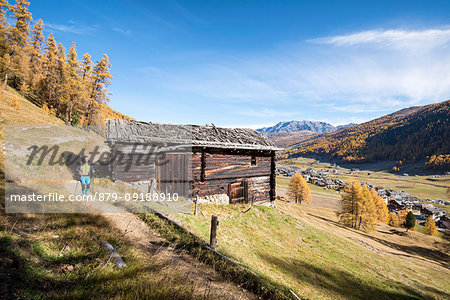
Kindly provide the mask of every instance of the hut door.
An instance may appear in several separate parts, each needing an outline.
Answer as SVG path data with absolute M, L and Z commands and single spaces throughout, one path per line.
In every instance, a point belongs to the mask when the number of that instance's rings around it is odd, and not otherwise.
M 176 193 L 180 196 L 185 196 L 188 190 L 188 172 L 186 164 L 186 160 L 189 159 L 186 154 L 166 154 L 163 164 L 157 166 L 157 174 L 158 190 L 162 193 Z
M 230 183 L 229 188 L 229 193 L 230 203 L 247 202 L 248 202 L 248 186 L 246 181 L 240 181 L 242 182 Z

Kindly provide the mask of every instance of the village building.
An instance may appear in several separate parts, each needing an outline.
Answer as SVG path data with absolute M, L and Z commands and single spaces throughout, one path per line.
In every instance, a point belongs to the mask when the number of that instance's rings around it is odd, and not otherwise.
M 238 128 L 221 128 L 213 126 L 177 125 L 111 119 L 106 121 L 106 142 L 110 147 L 112 155 L 123 153 L 130 157 L 131 165 L 116 163 L 111 163 L 111 178 L 116 181 L 156 183 L 157 190 L 165 192 L 183 192 L 190 191 L 190 196 L 204 202 L 223 203 L 250 202 L 254 203 L 275 201 L 275 151 L 281 150 L 254 130 Z M 143 165 L 138 163 L 149 147 L 155 146 L 163 150 L 168 163 L 161 164 L 154 158 L 147 164 Z
M 439 221 L 439 227 L 450 230 L 450 217 L 446 215 L 445 215 L 441 217 Z
M 421 217 L 425 219 L 426 219 L 430 216 L 432 216 L 435 221 L 438 221 L 441 217 L 445 215 L 445 211 L 440 208 L 434 206 L 430 204 L 431 205 L 422 205 L 421 213 Z

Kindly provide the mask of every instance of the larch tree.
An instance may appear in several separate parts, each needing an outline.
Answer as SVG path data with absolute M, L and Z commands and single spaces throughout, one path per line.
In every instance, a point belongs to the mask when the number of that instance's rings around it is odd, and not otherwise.
M 7 0 L 0 0 L 0 55 L 2 56 L 5 54 L 7 46 L 7 37 L 9 28 L 9 24 L 6 22 L 7 16 L 7 12 L 10 6 Z
M 108 56 L 104 53 L 102 59 L 98 61 L 94 68 L 92 73 L 90 93 L 89 100 L 87 115 L 87 126 L 93 124 L 96 109 L 101 109 L 103 104 L 109 103 L 109 96 L 110 94 L 107 89 L 110 84 L 110 80 L 112 77 L 110 73 L 110 69 L 111 65 Z
M 401 223 L 400 223 L 398 215 L 393 212 L 390 212 L 389 215 L 389 220 L 388 225 L 394 227 L 399 227 Z
M 308 186 L 306 181 L 301 174 L 297 173 L 296 173 L 291 177 L 288 188 L 288 192 L 289 196 L 293 199 L 295 203 L 310 202 L 311 202 L 311 196 L 309 186 Z
M 57 65 L 57 83 L 56 88 L 57 86 L 56 92 L 57 110 L 60 115 L 62 111 L 65 111 L 69 101 L 69 87 L 67 77 L 68 79 L 68 66 L 66 62 L 66 58 L 65 49 L 61 43 L 58 44 Z
M 110 116 L 118 118 L 129 118 L 114 111 L 107 106 L 110 94 L 108 90 L 111 77 L 110 71 L 111 65 L 106 54 L 94 65 L 89 54 L 85 54 L 81 62 L 78 59 L 74 42 L 67 54 L 62 44 L 57 44 L 52 33 L 48 35 L 46 40 L 43 32 L 45 23 L 40 19 L 35 23 L 30 37 L 30 27 L 33 22 L 32 15 L 29 10 L 29 2 L 25 0 L 16 0 L 12 6 L 7 0 L 0 0 L 0 72 L 3 77 L 3 88 L 6 89 L 9 84 L 31 100 L 41 102 L 43 106 L 55 110 L 58 117 L 65 120 L 68 125 L 72 124 L 72 111 L 76 111 L 77 121 L 81 121 L 85 124 L 86 120 L 80 120 L 84 114 L 88 124 L 99 121 L 103 122 L 106 117 Z
M 387 205 L 381 196 L 379 196 L 375 189 L 372 186 L 371 192 L 370 190 L 371 194 L 374 204 L 375 204 L 376 214 L 378 221 L 388 225 L 389 222 L 389 211 Z
M 358 222 L 357 229 L 361 229 L 361 227 L 366 231 L 373 231 L 378 220 L 376 213 L 376 208 L 374 203 L 373 198 L 371 193 L 365 184 L 362 189 L 362 197 L 360 201 L 358 201 L 358 210 L 359 218 Z
M 17 0 L 15 4 L 11 8 L 12 13 L 15 20 L 15 26 L 11 27 L 9 31 L 10 55 L 11 63 L 15 66 L 12 68 L 13 72 L 13 81 L 14 87 L 18 87 L 20 79 L 25 77 L 25 74 L 22 74 L 23 68 L 20 64 L 22 63 L 24 53 L 20 53 L 27 50 L 26 46 L 29 38 L 29 26 L 32 20 L 32 16 L 28 9 L 29 3 L 25 0 Z M 8 78 L 8 72 L 5 76 L 6 82 Z
M 3 74 L 4 78 L 3 89 L 5 90 L 7 86 L 8 78 L 8 74 L 10 74 L 12 70 L 11 65 L 11 58 L 10 54 L 11 48 L 10 40 L 9 39 L 11 30 L 11 26 L 6 22 L 7 18 L 7 13 L 10 8 L 10 6 L 7 0 L 0 0 L 0 56 L 1 70 Z
M 77 103 L 80 96 L 80 90 L 82 90 L 82 84 L 80 76 L 80 64 L 77 59 L 77 55 L 76 50 L 75 43 L 73 41 L 67 57 L 67 70 L 66 87 L 68 94 L 68 104 L 66 108 L 66 124 L 69 125 L 72 123 L 72 112 L 74 108 L 74 104 Z
M 351 181 L 344 187 L 343 192 L 341 196 L 340 207 L 338 214 L 340 223 L 344 224 L 344 225 L 349 227 L 356 228 L 357 226 L 360 214 L 359 210 L 360 204 L 363 200 L 363 193 L 361 185 L 358 181 Z
M 44 71 L 44 75 L 42 87 L 41 92 L 42 97 L 46 100 L 47 104 L 56 108 L 57 103 L 56 98 L 58 79 L 58 50 L 56 42 L 52 34 L 48 34 L 47 41 L 45 47 L 45 51 L 43 61 Z
M 431 235 L 433 236 L 437 236 L 438 232 L 437 227 L 434 220 L 432 216 L 429 216 L 425 224 L 425 228 L 424 230 L 425 234 Z
M 43 21 L 40 18 L 37 23 L 33 26 L 32 36 L 30 40 L 30 72 L 31 72 L 29 85 L 33 93 L 37 94 L 37 90 L 38 84 L 42 78 L 43 66 L 42 48 L 45 42 L 45 38 L 43 33 L 44 27 Z

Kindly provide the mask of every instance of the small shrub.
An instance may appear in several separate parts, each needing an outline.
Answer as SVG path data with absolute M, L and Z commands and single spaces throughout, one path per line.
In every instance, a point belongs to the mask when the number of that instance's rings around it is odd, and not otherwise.
M 20 102 L 17 97 L 14 97 L 11 103 L 11 105 L 14 109 L 19 110 L 21 110 L 21 106 L 22 107 Z
M 46 106 L 45 102 L 41 108 L 41 112 L 44 114 L 49 114 L 50 111 L 47 105 Z

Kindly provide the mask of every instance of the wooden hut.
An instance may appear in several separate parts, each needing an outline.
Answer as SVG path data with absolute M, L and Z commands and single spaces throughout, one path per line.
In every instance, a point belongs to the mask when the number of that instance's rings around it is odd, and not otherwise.
M 250 129 L 234 128 L 221 128 L 213 126 L 177 125 L 111 119 L 106 122 L 106 140 L 113 156 L 120 152 L 132 158 L 133 163 L 125 170 L 127 164 L 111 163 L 112 179 L 126 181 L 156 181 L 158 190 L 166 192 L 178 192 L 172 188 L 176 186 L 190 189 L 192 197 L 199 197 L 206 201 L 215 203 L 258 202 L 271 201 L 275 199 L 275 151 L 280 150 L 270 141 L 261 136 L 258 132 Z M 144 156 L 145 149 L 154 145 L 164 150 L 168 163 L 158 164 L 156 159 L 145 165 L 134 163 Z

